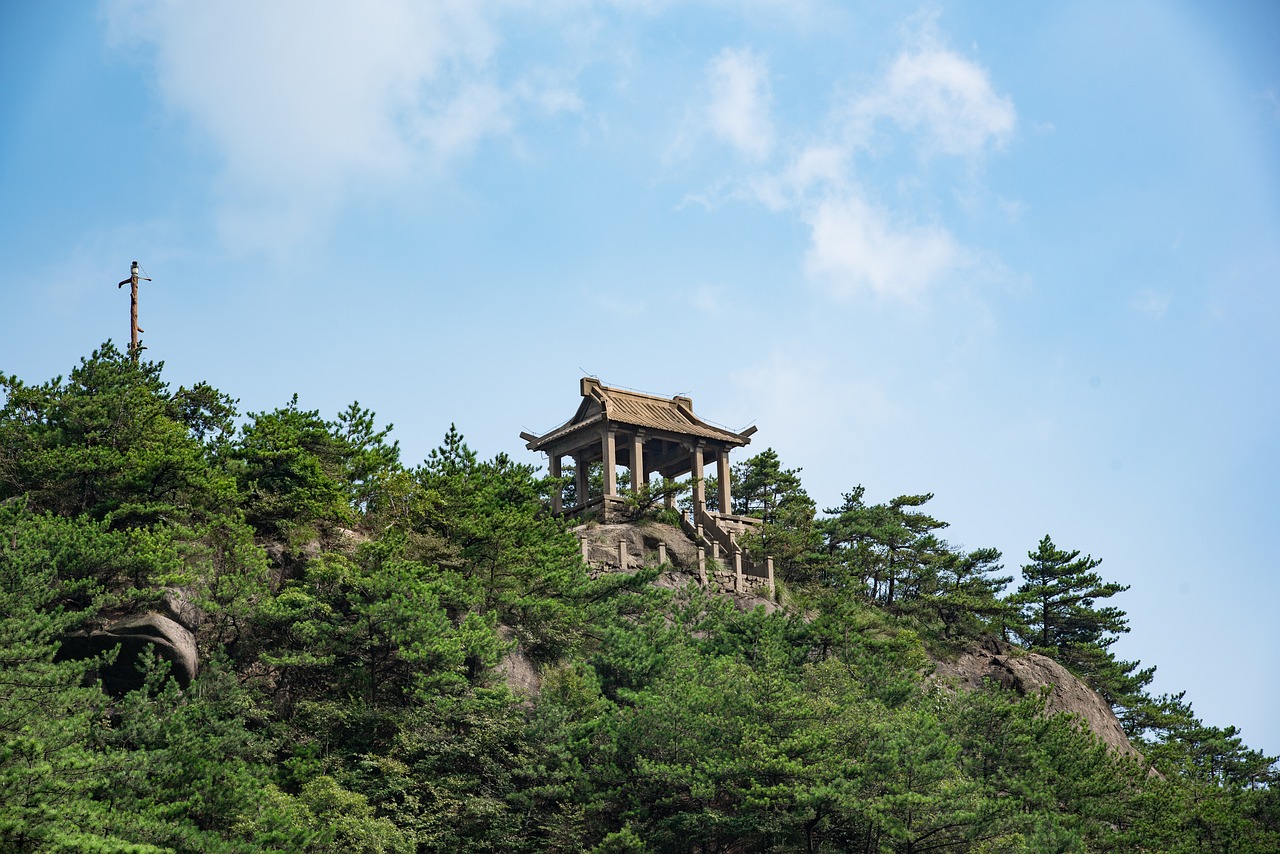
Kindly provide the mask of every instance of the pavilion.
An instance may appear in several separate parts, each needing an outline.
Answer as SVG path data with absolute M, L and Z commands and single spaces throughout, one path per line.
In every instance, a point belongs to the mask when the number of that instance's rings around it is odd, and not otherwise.
M 583 377 L 580 383 L 581 401 L 575 414 L 566 423 L 541 436 L 521 432 L 527 449 L 548 454 L 550 476 L 560 477 L 566 456 L 574 462 L 576 505 L 566 508 L 558 491 L 552 495 L 552 511 L 558 515 L 591 516 L 604 523 L 620 520 L 625 500 L 618 487 L 618 467 L 629 469 L 632 493 L 639 493 L 656 473 L 667 483 L 689 474 L 692 484 L 692 508 L 688 518 L 681 514 L 681 525 L 697 542 L 709 544 L 715 557 L 723 553 L 740 579 L 745 575 L 766 578 L 772 587 L 772 564 L 756 566 L 736 543 L 739 535 L 760 525 L 760 519 L 732 514 L 730 451 L 748 445 L 756 427 L 737 432 L 705 422 L 694 414 L 692 400 L 684 395 L 668 398 L 604 386 L 597 378 Z M 718 511 L 708 511 L 705 489 L 705 467 L 715 464 Z M 603 494 L 589 495 L 589 468 L 602 463 Z M 668 494 L 669 508 L 675 500 Z
M 583 399 L 571 420 L 542 436 L 520 433 L 530 450 L 548 454 L 550 476 L 560 477 L 564 458 L 571 457 L 575 467 L 575 493 L 579 504 L 567 510 L 571 515 L 599 507 L 606 517 L 613 515 L 611 506 L 621 501 L 616 473 L 621 465 L 630 471 L 632 492 L 639 492 L 655 472 L 669 481 L 687 474 L 692 475 L 694 514 L 706 514 L 704 467 L 715 462 L 720 513 L 728 514 L 732 506 L 729 454 L 733 449 L 746 446 L 757 429 L 752 426 L 739 434 L 704 421 L 695 415 L 691 398 L 680 396 L 666 398 L 604 386 L 597 378 L 582 378 L 580 388 Z M 589 497 L 587 471 L 593 463 L 603 463 L 603 495 Z M 564 512 L 559 495 L 554 495 L 552 510 L 557 513 Z

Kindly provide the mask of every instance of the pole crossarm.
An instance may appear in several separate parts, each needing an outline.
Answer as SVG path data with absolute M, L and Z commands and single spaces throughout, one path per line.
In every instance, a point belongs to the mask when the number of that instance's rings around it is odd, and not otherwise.
M 134 362 L 138 361 L 140 351 L 144 348 L 140 344 L 139 334 L 144 331 L 138 326 L 138 285 L 140 281 L 152 281 L 149 277 L 141 276 L 139 272 L 139 265 L 136 260 L 131 263 L 131 273 L 130 277 L 121 281 L 117 285 L 118 289 L 122 288 L 125 284 L 129 284 L 131 288 L 130 297 L 130 345 L 129 352 Z

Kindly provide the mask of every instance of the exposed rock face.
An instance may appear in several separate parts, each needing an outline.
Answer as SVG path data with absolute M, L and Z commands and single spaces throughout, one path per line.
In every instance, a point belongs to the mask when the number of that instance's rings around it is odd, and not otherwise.
M 660 547 L 664 548 L 669 569 L 661 573 L 654 584 L 671 589 L 682 589 L 691 582 L 700 583 L 697 546 L 681 529 L 670 525 L 651 521 L 642 523 L 586 524 L 573 529 L 584 545 L 584 557 L 594 576 L 611 572 L 634 572 L 638 569 L 659 564 Z M 761 605 L 771 614 L 779 606 L 764 595 L 765 589 L 760 587 L 739 591 L 734 589 L 734 575 L 730 572 L 717 572 L 711 567 L 706 580 L 708 589 L 732 596 L 736 606 L 743 610 L 751 610 Z M 619 543 L 625 543 L 625 566 L 621 559 Z
M 137 667 L 138 655 L 149 650 L 170 662 L 172 674 L 183 687 L 187 687 L 198 672 L 198 652 L 195 638 L 191 631 L 171 618 L 156 612 L 123 617 L 102 628 L 86 633 L 75 633 L 65 638 L 58 657 L 68 659 L 82 659 L 91 657 L 120 645 L 120 652 L 115 661 L 99 671 L 104 690 L 116 696 L 142 686 L 143 678 Z
M 318 539 L 307 542 L 295 549 L 283 542 L 271 540 L 259 543 L 275 571 L 275 584 L 281 585 L 286 581 L 300 576 L 307 561 L 315 558 L 322 552 L 322 543 Z
M 158 605 L 161 614 L 171 619 L 190 631 L 194 632 L 198 630 L 204 621 L 205 613 L 195 604 L 192 591 L 188 588 L 171 586 L 163 588 L 163 596 Z
M 1122 755 L 1136 757 L 1141 755 L 1129 742 L 1119 722 L 1105 700 L 1057 662 L 1043 655 L 1019 651 L 1012 645 L 994 638 L 987 638 L 955 660 L 937 662 L 936 676 L 974 690 L 982 689 L 987 680 L 1023 695 L 1038 692 L 1043 686 L 1051 686 L 1046 710 L 1050 713 L 1070 712 L 1081 717 L 1095 735 Z
M 516 642 L 515 647 L 506 653 L 495 669 L 506 682 L 513 693 L 527 697 L 536 697 L 540 693 L 542 678 L 537 666 L 521 651 L 515 630 L 511 626 L 499 625 L 497 630 L 500 638 L 507 643 Z
M 615 524 L 584 524 L 573 530 L 586 545 L 584 557 L 595 572 L 629 572 L 657 562 L 657 552 L 660 544 L 665 545 L 668 563 L 675 569 L 693 577 L 697 576 L 697 553 L 695 544 L 677 528 L 661 523 L 652 522 L 644 524 L 619 523 Z M 623 567 L 619 561 L 619 542 L 626 543 L 627 564 Z
M 1049 686 L 1046 711 L 1051 714 L 1066 712 L 1079 716 L 1096 736 L 1123 756 L 1141 758 L 1141 754 L 1132 746 L 1107 702 L 1059 663 L 1043 655 L 1025 652 L 997 638 L 986 638 L 953 661 L 936 661 L 935 678 L 971 690 L 984 690 L 988 681 L 1026 696 Z M 605 524 L 589 523 L 573 529 L 583 544 L 583 553 L 594 577 L 607 572 L 629 572 L 659 563 L 659 546 L 663 546 L 669 567 L 654 583 L 675 590 L 700 581 L 696 544 L 679 528 L 655 522 Z M 498 667 L 514 690 L 536 695 L 542 681 L 535 667 L 516 650 L 508 654 Z M 718 578 L 708 572 L 707 588 L 733 596 L 736 607 L 746 610 L 763 605 L 770 613 L 778 609 L 778 604 L 751 591 L 733 591 L 731 574 Z M 509 640 L 511 629 L 501 628 L 503 638 Z

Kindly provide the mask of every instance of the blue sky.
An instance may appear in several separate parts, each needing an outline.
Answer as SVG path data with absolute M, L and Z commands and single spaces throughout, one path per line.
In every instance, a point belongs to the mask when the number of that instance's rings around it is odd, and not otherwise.
M 573 413 L 581 374 L 649 392 L 691 395 L 700 414 L 735 428 L 759 426 L 752 449 L 774 446 L 824 508 L 860 482 L 873 502 L 927 490 L 953 544 L 1000 547 L 1012 575 L 1043 534 L 1101 558 L 1104 577 L 1133 586 L 1116 600 L 1133 626 L 1116 651 L 1159 667 L 1155 690 L 1183 691 L 1206 722 L 1241 726 L 1248 744 L 1280 754 L 1280 589 L 1274 555 L 1280 472 L 1280 338 L 1280 4 L 1261 2 L 877 4 L 811 2 L 159 3 L 48 4 L 18 0 L 0 7 L 0 369 L 34 382 L 64 373 L 103 339 L 128 340 L 128 297 L 114 286 L 136 257 L 154 281 L 142 287 L 144 342 L 175 384 L 204 379 L 239 397 L 246 412 L 299 402 L 333 416 L 354 398 L 394 424 L 408 461 L 421 460 L 454 421 L 478 450 L 529 459 L 517 433 L 546 431 Z

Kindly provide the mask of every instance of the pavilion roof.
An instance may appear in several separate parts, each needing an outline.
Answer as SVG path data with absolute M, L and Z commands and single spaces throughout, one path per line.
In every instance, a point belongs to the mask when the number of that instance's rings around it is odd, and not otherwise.
M 669 433 L 713 440 L 735 447 L 749 444 L 753 429 L 739 433 L 707 423 L 693 413 L 692 399 L 681 396 L 666 398 L 633 391 L 603 386 L 598 380 L 588 377 L 581 380 L 582 401 L 576 413 L 568 422 L 540 437 L 524 434 L 529 449 L 539 451 L 578 430 L 605 421 Z

